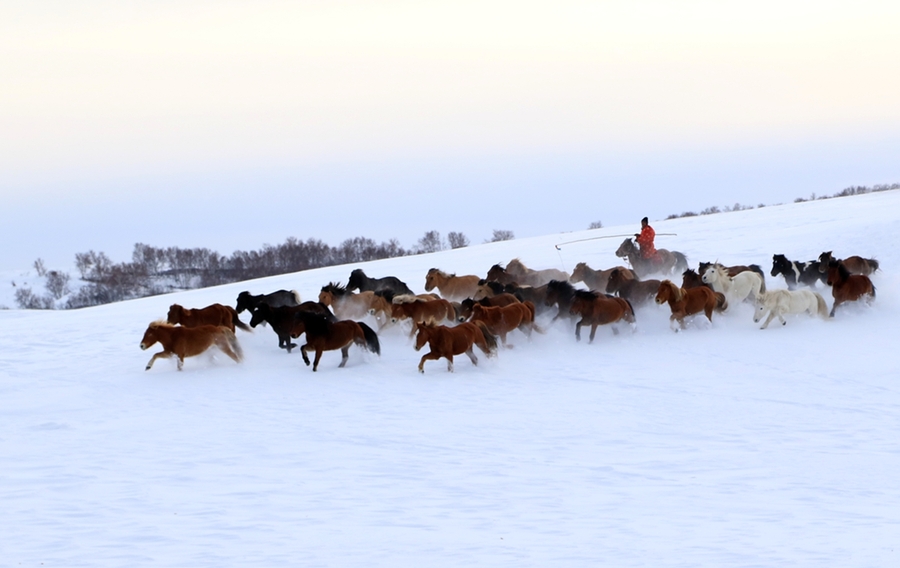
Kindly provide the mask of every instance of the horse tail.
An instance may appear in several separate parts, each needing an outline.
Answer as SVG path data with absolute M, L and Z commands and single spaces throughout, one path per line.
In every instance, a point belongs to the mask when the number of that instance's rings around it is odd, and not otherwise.
M 302 302 L 300 294 L 297 290 L 291 290 L 291 292 L 297 305 L 300 305 Z
M 473 322 L 479 330 L 482 336 L 483 341 L 479 346 L 488 357 L 495 355 L 499 347 L 496 336 L 495 336 L 489 331 L 488 326 L 481 320 Z
M 681 274 L 685 270 L 689 268 L 688 260 L 686 256 L 682 253 L 678 251 L 672 251 L 676 259 L 674 273 L 677 274 Z
M 749 265 L 750 270 L 758 274 L 761 280 L 760 293 L 763 294 L 766 292 L 765 274 L 760 266 L 756 264 Z
M 223 326 L 219 326 L 221 327 L 226 340 L 227 344 L 231 349 L 234 353 L 237 358 L 237 361 L 241 361 L 243 358 L 243 351 L 234 333 L 228 328 Z
M 714 292 L 716 299 L 716 310 L 720 312 L 725 312 L 728 308 L 728 304 L 727 299 L 723 293 L 719 292 Z
M 626 315 L 631 319 L 625 318 L 628 323 L 636 323 L 636 318 L 633 306 L 630 300 L 624 298 L 621 299 L 626 303 L 627 307 Z
M 377 334 L 373 329 L 363 322 L 356 322 L 362 330 L 364 338 L 364 344 L 366 349 L 380 356 L 380 343 Z
M 824 319 L 829 319 L 829 312 L 827 304 L 822 295 L 817 292 L 813 292 L 816 298 L 818 315 Z
M 528 310 L 530 314 L 532 324 L 535 320 L 535 308 L 536 310 L 534 303 L 529 300 L 527 300 L 521 303 L 528 309 Z
M 252 330 L 248 325 L 241 321 L 235 309 L 229 307 L 228 307 L 231 314 L 232 320 L 233 325 L 237 328 L 241 329 L 241 330 L 250 332 Z
M 873 273 L 878 270 L 879 270 L 879 262 L 875 259 L 866 259 L 871 268 L 871 272 Z M 874 290 L 874 285 L 873 288 Z

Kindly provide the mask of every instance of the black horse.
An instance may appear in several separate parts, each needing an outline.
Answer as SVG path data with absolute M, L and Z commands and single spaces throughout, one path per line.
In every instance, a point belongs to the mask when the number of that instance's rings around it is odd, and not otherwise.
M 242 292 L 238 295 L 236 303 L 236 311 L 239 315 L 243 310 L 249 310 L 252 312 L 260 305 L 264 303 L 271 307 L 292 306 L 296 306 L 300 304 L 300 295 L 295 291 L 280 290 L 269 294 L 259 295 L 252 295 L 247 291 Z
M 780 274 L 783 276 L 789 289 L 793 289 L 801 284 L 812 288 L 816 288 L 816 283 L 820 281 L 825 285 L 827 278 L 827 274 L 820 271 L 821 264 L 818 260 L 805 262 L 795 261 L 791 261 L 781 254 L 775 254 L 773 257 L 773 266 L 771 274 L 774 277 Z
M 546 286 L 546 290 L 544 298 L 544 305 L 551 307 L 554 305 L 558 306 L 558 312 L 551 321 L 555 321 L 560 318 L 572 319 L 574 316 L 570 311 L 577 291 L 569 281 L 555 280 L 551 280 Z
M 254 311 L 249 325 L 254 328 L 262 322 L 267 322 L 278 336 L 280 348 L 286 349 L 289 354 L 297 344 L 291 342 L 291 338 L 297 338 L 302 332 L 302 328 L 298 332 L 298 313 L 309 313 L 318 314 L 333 322 L 338 320 L 327 306 L 319 302 L 307 301 L 295 306 L 284 306 L 272 307 L 264 303 L 260 304 Z
M 379 278 L 370 278 L 364 273 L 362 269 L 354 269 L 349 278 L 347 288 L 348 291 L 353 291 L 358 289 L 361 292 L 370 291 L 377 292 L 383 290 L 389 290 L 395 295 L 403 295 L 405 294 L 414 295 L 414 292 L 403 282 L 396 277 L 390 276 Z

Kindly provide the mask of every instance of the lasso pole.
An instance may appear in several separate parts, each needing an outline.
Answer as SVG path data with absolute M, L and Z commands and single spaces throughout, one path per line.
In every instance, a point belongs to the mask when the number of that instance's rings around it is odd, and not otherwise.
M 631 234 L 607 235 L 603 236 L 581 239 L 559 243 L 554 245 L 557 251 L 561 250 L 560 246 L 581 242 L 602 239 L 610 238 L 633 237 L 634 235 L 633 233 Z M 656 233 L 656 236 L 677 236 L 677 233 Z

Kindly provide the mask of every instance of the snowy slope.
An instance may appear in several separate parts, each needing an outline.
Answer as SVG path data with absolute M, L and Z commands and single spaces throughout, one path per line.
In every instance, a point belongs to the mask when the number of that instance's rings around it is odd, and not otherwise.
M 443 362 L 428 362 L 424 376 L 415 371 L 420 356 L 397 328 L 382 333 L 382 357 L 352 349 L 347 368 L 338 369 L 339 354 L 326 352 L 317 374 L 303 365 L 299 353 L 284 354 L 270 329 L 238 334 L 247 358 L 240 366 L 223 356 L 188 359 L 181 374 L 165 359 L 145 373 L 149 353 L 137 348 L 145 327 L 175 302 L 196 308 L 214 302 L 233 303 L 238 293 L 293 289 L 312 300 L 327 281 L 346 281 L 353 266 L 336 267 L 76 311 L 0 310 L 0 565 L 112 566 L 137 565 L 192 566 L 888 566 L 900 563 L 900 485 L 900 393 L 896 335 L 900 324 L 895 238 L 900 233 L 900 191 L 659 222 L 657 246 L 684 251 L 691 261 L 770 264 L 773 252 L 804 261 L 825 250 L 878 258 L 884 269 L 874 277 L 879 297 L 872 308 L 849 306 L 830 321 L 798 317 L 760 332 L 747 306 L 676 335 L 669 330 L 666 308 L 639 309 L 637 332 L 615 335 L 602 328 L 594 344 L 576 343 L 570 326 L 556 323 L 530 342 L 514 333 L 515 347 L 475 367 L 462 357 L 451 375 Z M 634 233 L 636 227 L 611 227 L 360 264 L 370 276 L 396 275 L 420 291 L 428 268 L 483 275 L 492 264 L 517 257 L 533 268 L 572 268 L 581 260 L 598 269 L 619 264 L 613 253 L 621 237 L 556 245 L 596 236 Z M 783 281 L 767 278 L 769 287 L 784 287 Z

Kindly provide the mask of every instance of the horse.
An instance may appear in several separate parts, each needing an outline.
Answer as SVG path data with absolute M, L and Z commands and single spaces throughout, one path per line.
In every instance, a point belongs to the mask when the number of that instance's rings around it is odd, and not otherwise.
M 708 284 L 703 282 L 702 277 L 695 271 L 689 268 L 682 273 L 683 279 L 681 287 L 687 289 L 699 287 L 705 287 L 712 290 L 712 287 Z M 721 313 L 727 310 L 728 304 L 726 296 L 720 292 L 716 292 L 713 290 L 717 300 L 716 311 Z
M 247 291 L 241 292 L 238 296 L 236 302 L 236 313 L 239 314 L 246 310 L 254 311 L 260 304 L 265 303 L 271 307 L 290 306 L 295 306 L 301 303 L 300 294 L 296 291 L 278 290 L 278 291 L 262 295 L 252 295 Z
M 505 306 L 514 303 L 521 302 L 518 298 L 512 294 L 506 293 L 501 293 L 496 295 L 482 298 L 477 300 L 470 298 L 465 299 L 460 303 L 460 307 L 457 311 L 457 318 L 460 322 L 468 320 L 471 317 L 475 303 L 485 306 Z
M 249 325 L 254 328 L 262 322 L 268 323 L 277 335 L 279 342 L 279 348 L 286 349 L 289 354 L 296 344 L 291 342 L 292 338 L 298 337 L 303 331 L 297 331 L 297 321 L 296 316 L 297 312 L 304 311 L 321 314 L 333 321 L 338 320 L 325 304 L 318 302 L 306 301 L 297 306 L 286 306 L 272 307 L 267 304 L 260 304 L 254 312 Z
M 521 286 L 515 283 L 504 286 L 504 292 L 515 295 L 521 302 L 528 301 L 533 302 L 537 314 L 543 313 L 547 309 L 546 302 L 547 289 L 548 285 L 536 287 L 530 286 Z
M 414 296 L 404 295 L 394 297 L 391 307 L 391 322 L 396 323 L 403 320 L 410 319 L 413 323 L 410 335 L 415 334 L 415 324 L 421 323 L 432 324 L 437 324 L 444 321 L 453 321 L 457 318 L 456 310 L 450 302 L 444 299 L 430 300 L 420 300 Z
M 657 249 L 658 259 L 645 259 L 641 256 L 639 248 L 635 244 L 632 238 L 626 238 L 616 251 L 616 256 L 620 258 L 626 258 L 631 265 L 636 275 L 642 277 L 656 273 L 667 274 L 680 273 L 688 268 L 687 258 L 682 252 Z
M 583 262 L 579 262 L 575 267 L 569 280 L 574 283 L 583 282 L 590 290 L 606 290 L 610 275 L 615 270 L 619 270 L 622 278 L 627 278 L 636 279 L 637 276 L 633 270 L 623 266 L 617 266 L 603 270 L 597 270 L 593 269 Z
M 805 262 L 795 261 L 791 261 L 781 254 L 773 254 L 773 267 L 770 274 L 775 277 L 781 274 L 784 278 L 788 288 L 792 290 L 801 284 L 815 289 L 818 280 L 824 284 L 827 279 L 827 275 L 823 272 L 819 270 L 821 264 L 818 260 Z
M 870 275 L 880 268 L 877 260 L 873 259 L 868 259 L 858 256 L 852 256 L 842 259 L 835 259 L 832 254 L 832 250 L 821 253 L 818 259 L 820 272 L 827 273 L 830 269 L 830 263 L 833 259 L 842 262 L 851 275 Z
M 391 318 L 391 304 L 382 296 L 370 291 L 356 293 L 350 292 L 347 288 L 333 282 L 321 288 L 319 296 L 319 302 L 331 307 L 334 311 L 335 316 L 339 319 L 360 319 L 368 315 L 374 316 L 380 330 Z
M 774 290 L 763 293 L 761 301 L 752 320 L 757 323 L 768 313 L 768 317 L 760 329 L 765 329 L 776 316 L 783 326 L 787 323 L 783 316 L 785 314 L 796 314 L 806 312 L 811 316 L 818 315 L 823 318 L 829 318 L 827 305 L 823 297 L 818 293 L 811 290 L 800 289 L 802 290 Z
M 544 300 L 545 305 L 549 307 L 555 305 L 558 307 L 557 314 L 552 318 L 551 323 L 562 317 L 568 318 L 572 318 L 571 308 L 576 292 L 575 288 L 569 281 L 555 280 L 551 280 L 546 286 L 546 292 Z
M 380 278 L 371 278 L 366 275 L 362 269 L 354 269 L 351 273 L 348 281 L 347 288 L 349 291 L 358 290 L 361 292 L 370 291 L 375 292 L 383 290 L 388 290 L 396 295 L 408 294 L 413 295 L 412 290 L 403 282 L 399 278 L 392 276 L 388 276 Z
M 214 345 L 236 362 L 240 363 L 242 359 L 242 351 L 232 329 L 225 326 L 209 325 L 202 325 L 189 327 L 173 325 L 167 322 L 158 321 L 150 324 L 145 332 L 140 344 L 141 349 L 145 350 L 159 342 L 163 348 L 161 352 L 154 354 L 144 369 L 149 371 L 157 358 L 177 357 L 177 370 L 182 371 L 185 357 L 189 357 L 199 355 Z
M 712 263 L 706 262 L 701 262 L 698 266 L 698 273 L 702 275 L 705 274 L 710 267 L 718 265 L 723 267 L 729 277 L 734 277 L 743 272 L 747 272 L 748 271 L 756 273 L 760 278 L 761 282 L 761 292 L 766 292 L 765 280 L 765 276 L 764 272 L 760 266 L 755 264 L 747 265 L 724 266 L 717 262 Z
M 503 306 L 485 306 L 475 303 L 470 321 L 474 323 L 480 321 L 486 324 L 491 333 L 499 336 L 504 347 L 513 347 L 506 342 L 506 334 L 518 328 L 530 338 L 532 330 L 542 331 L 534 324 L 535 308 L 533 302 L 527 301 Z
M 380 345 L 377 334 L 366 323 L 349 320 L 332 321 L 324 315 L 305 311 L 298 311 L 295 316 L 298 325 L 294 328 L 298 336 L 306 332 L 306 342 L 300 349 L 305 364 L 309 367 L 310 361 L 307 355 L 307 351 L 311 350 L 315 351 L 315 358 L 311 370 L 316 371 L 323 352 L 331 350 L 341 350 L 342 358 L 339 368 L 344 367 L 349 357 L 349 348 L 353 343 L 373 353 L 380 355 Z
M 194 327 L 202 325 L 219 325 L 229 328 L 233 333 L 236 327 L 246 331 L 250 331 L 249 327 L 240 320 L 235 309 L 225 305 L 215 303 L 206 307 L 193 309 L 185 308 L 178 304 L 171 304 L 167 316 L 167 322 L 171 324 L 179 324 L 186 327 Z
M 732 277 L 728 275 L 727 270 L 724 266 L 716 264 L 709 267 L 702 275 L 703 282 L 711 285 L 714 291 L 723 293 L 731 303 L 744 301 L 752 296 L 754 303 L 758 305 L 761 293 L 765 291 L 762 278 L 755 271 L 743 271 Z
M 417 332 L 415 348 L 417 352 L 428 342 L 430 350 L 420 360 L 418 367 L 419 373 L 424 373 L 424 364 L 426 360 L 437 360 L 442 357 L 448 359 L 448 371 L 453 373 L 453 355 L 466 354 L 475 366 L 479 362 L 473 351 L 473 346 L 477 345 L 489 358 L 497 353 L 497 341 L 484 322 L 465 322 L 453 327 L 428 325 L 423 323 L 417 323 L 415 328 Z
M 466 298 L 473 297 L 481 279 L 478 275 L 474 275 L 456 276 L 455 274 L 448 274 L 436 268 L 430 268 L 426 275 L 425 286 L 425 291 L 429 292 L 437 287 L 442 297 L 451 301 L 461 301 Z
M 622 298 L 611 296 L 595 291 L 576 290 L 570 309 L 571 315 L 579 315 L 582 319 L 576 323 L 575 330 L 576 340 L 580 341 L 580 333 L 582 325 L 591 325 L 589 342 L 593 342 L 598 326 L 617 322 L 623 320 L 631 324 L 635 324 L 635 317 L 633 307 L 628 301 Z M 613 332 L 617 334 L 618 330 L 613 327 Z
M 716 308 L 717 302 L 716 296 L 712 289 L 704 286 L 686 289 L 677 287 L 671 280 L 663 280 L 660 284 L 655 300 L 659 306 L 667 302 L 671 310 L 670 327 L 677 321 L 681 329 L 685 329 L 684 317 L 703 312 L 711 323 L 713 310 Z M 672 328 L 677 332 L 679 328 Z
M 627 300 L 634 306 L 639 306 L 645 304 L 649 299 L 655 295 L 659 287 L 660 281 L 655 279 L 641 280 L 636 279 L 616 267 L 610 272 L 605 292 L 609 294 L 615 294 Z
M 504 285 L 514 283 L 519 284 L 517 278 L 506 270 L 501 264 L 494 264 L 488 271 L 484 281 Z
M 555 268 L 541 269 L 532 269 L 525 266 L 518 258 L 513 258 L 507 265 L 506 269 L 507 273 L 513 276 L 519 284 L 539 287 L 549 283 L 550 280 L 556 280 L 565 281 L 569 280 L 569 274 L 564 271 Z
M 828 265 L 827 284 L 831 286 L 834 303 L 829 315 L 834 318 L 836 308 L 842 303 L 864 299 L 867 303 L 872 301 L 876 294 L 875 287 L 867 275 L 851 274 L 849 270 L 841 261 L 831 260 Z
M 478 286 L 475 292 L 470 298 L 474 300 L 481 300 L 481 299 L 505 293 L 505 286 L 508 285 L 495 280 L 483 279 L 479 281 Z

